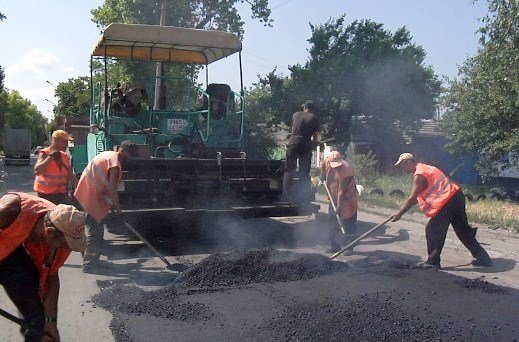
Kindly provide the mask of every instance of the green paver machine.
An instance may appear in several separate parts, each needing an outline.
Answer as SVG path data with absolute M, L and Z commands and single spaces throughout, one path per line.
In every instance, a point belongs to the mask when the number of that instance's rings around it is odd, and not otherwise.
M 307 215 L 317 212 L 319 206 L 312 203 L 314 196 L 309 184 L 302 186 L 296 203 L 277 202 L 281 196 L 284 160 L 253 160 L 243 151 L 246 119 L 243 85 L 239 93 L 232 91 L 228 84 L 208 83 L 208 65 L 235 53 L 240 53 L 240 79 L 241 75 L 241 42 L 235 35 L 221 31 L 132 24 L 111 24 L 105 29 L 92 54 L 90 127 L 83 146 L 77 139 L 73 151 L 73 161 L 76 172 L 80 173 L 91 159 L 101 152 L 115 149 L 123 140 L 130 140 L 137 144 L 139 156 L 123 166 L 123 176 L 119 193 L 124 215 L 139 215 L 145 213 L 180 214 L 237 213 L 245 217 L 262 217 Z M 169 66 L 177 65 L 206 66 L 206 83 L 204 87 L 198 87 L 195 80 L 151 75 L 149 85 L 117 84 L 110 88 L 108 81 L 113 59 L 142 63 L 162 63 Z M 155 105 L 149 102 L 156 97 Z M 296 178 L 294 188 L 298 189 Z

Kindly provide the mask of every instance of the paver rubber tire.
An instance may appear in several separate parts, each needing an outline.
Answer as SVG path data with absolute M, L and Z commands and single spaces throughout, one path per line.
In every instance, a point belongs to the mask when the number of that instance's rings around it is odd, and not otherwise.
M 517 193 L 513 190 L 507 190 L 504 194 L 504 198 L 508 200 L 515 201 L 517 199 L 516 194 Z
M 488 197 L 484 194 L 481 193 L 476 195 L 476 200 L 484 200 Z
M 402 190 L 396 189 L 389 191 L 389 196 L 399 198 L 403 198 L 405 197 L 405 193 Z
M 384 193 L 381 189 L 377 188 L 372 188 L 374 189 L 370 189 L 368 193 L 370 194 L 368 195 L 372 195 L 383 196 L 384 194 Z
M 490 194 L 489 198 L 493 200 L 503 200 L 503 196 L 501 194 L 497 193 L 496 194 L 495 192 Z
M 469 201 L 473 201 L 474 199 L 473 195 L 470 193 L 466 193 L 464 194 L 466 199 Z

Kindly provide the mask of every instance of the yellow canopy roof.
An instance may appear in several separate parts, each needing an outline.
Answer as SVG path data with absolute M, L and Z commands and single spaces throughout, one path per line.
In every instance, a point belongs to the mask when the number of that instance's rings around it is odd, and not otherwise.
M 209 64 L 237 52 L 241 51 L 242 47 L 241 41 L 233 34 L 227 32 L 212 30 L 202 30 L 177 27 L 134 24 L 121 24 L 115 23 L 109 25 L 102 34 L 91 56 L 107 57 L 123 59 L 155 61 L 187 63 L 192 64 Z

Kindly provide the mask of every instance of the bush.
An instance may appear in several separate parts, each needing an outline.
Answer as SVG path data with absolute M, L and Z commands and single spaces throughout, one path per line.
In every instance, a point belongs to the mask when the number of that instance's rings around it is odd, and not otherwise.
M 355 173 L 356 183 L 364 186 L 365 187 L 375 187 L 376 179 L 380 177 L 380 175 L 377 169 L 378 162 L 375 155 L 369 150 L 368 154 L 358 154 L 354 155 L 353 160 L 353 164 L 355 169 Z

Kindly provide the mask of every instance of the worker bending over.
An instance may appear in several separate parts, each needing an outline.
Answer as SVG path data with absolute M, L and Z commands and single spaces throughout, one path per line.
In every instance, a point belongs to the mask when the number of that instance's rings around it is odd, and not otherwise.
M 121 213 L 121 207 L 117 190 L 122 174 L 122 168 L 121 163 L 132 158 L 136 151 L 136 146 L 133 142 L 127 141 L 123 141 L 120 146 L 118 151 L 105 151 L 94 157 L 84 170 L 78 183 L 74 196 L 88 215 L 86 219 L 87 241 L 87 247 L 84 254 L 83 265 L 83 272 L 89 273 L 99 266 L 99 260 L 104 240 L 104 228 L 103 221 L 111 209 L 117 214 Z
M 480 266 L 490 266 L 492 262 L 488 254 L 476 239 L 474 231 L 468 222 L 465 206 L 465 197 L 460 187 L 449 179 L 442 171 L 433 166 L 417 162 L 411 153 L 402 153 L 394 166 L 399 166 L 407 173 L 414 174 L 412 191 L 400 210 L 396 213 L 390 216 L 392 222 L 398 221 L 402 215 L 417 203 L 426 216 L 431 218 L 425 226 L 428 256 L 427 261 L 419 263 L 417 267 L 437 270 L 441 268 L 440 257 L 445 241 L 449 225 L 452 224 L 457 237 L 470 252 L 474 258 L 471 265 Z
M 326 252 L 331 253 L 338 252 L 341 248 L 340 244 L 337 242 L 336 237 L 340 230 L 331 202 L 335 203 L 338 214 L 343 224 L 346 228 L 346 233 L 351 240 L 357 232 L 357 226 L 358 194 L 354 177 L 354 171 L 342 157 L 338 151 L 332 151 L 330 155 L 321 163 L 321 181 L 325 182 L 333 198 L 329 198 L 330 202 L 328 212 L 329 237 L 330 243 L 330 249 Z
M 23 317 L 25 321 L 33 330 L 21 331 L 25 336 L 25 342 L 42 341 L 41 337 L 36 331 L 48 333 L 43 341 L 59 341 L 60 337 L 57 326 L 59 289 L 60 285 L 58 271 L 72 251 L 83 251 L 85 247 L 85 215 L 72 206 L 62 204 L 56 205 L 44 199 L 24 193 L 8 193 L 0 198 L 0 283 Z

